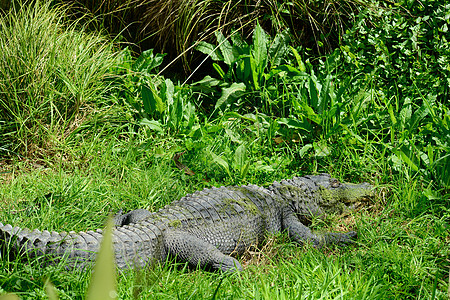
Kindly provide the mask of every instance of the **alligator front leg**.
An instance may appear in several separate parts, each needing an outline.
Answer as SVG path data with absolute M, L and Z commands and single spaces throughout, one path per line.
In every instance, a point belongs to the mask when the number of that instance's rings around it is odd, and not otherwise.
M 283 219 L 283 228 L 287 230 L 290 237 L 291 238 L 300 244 L 307 242 L 312 243 L 314 247 L 321 247 L 327 244 L 336 244 L 343 245 L 355 242 L 353 240 L 357 237 L 357 233 L 353 231 L 346 233 L 327 233 L 319 234 L 313 233 L 311 229 L 300 222 L 294 213 L 287 213 Z
M 242 271 L 243 269 L 240 263 L 234 258 L 224 254 L 211 244 L 198 238 L 191 234 L 186 232 L 175 230 L 166 230 L 164 237 L 164 241 L 167 252 L 172 256 L 176 257 L 178 260 L 187 262 L 192 266 L 197 266 L 211 268 L 214 270 L 220 270 L 226 272 Z

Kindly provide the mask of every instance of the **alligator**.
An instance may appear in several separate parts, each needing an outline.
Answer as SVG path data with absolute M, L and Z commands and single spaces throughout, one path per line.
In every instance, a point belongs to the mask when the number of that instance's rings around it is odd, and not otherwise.
M 328 213 L 340 213 L 373 196 L 373 187 L 367 183 L 357 184 L 342 183 L 327 174 L 291 178 L 274 183 L 266 188 L 254 185 L 215 187 L 194 192 L 155 212 L 139 209 L 124 214 L 120 213 L 115 216 L 115 227 L 113 231 L 113 243 L 117 268 L 128 269 L 150 265 L 156 262 L 164 263 L 170 257 L 195 267 L 232 272 L 244 269 L 235 257 L 243 254 L 249 247 L 259 245 L 270 234 L 286 231 L 291 239 L 299 244 L 308 243 L 315 247 L 321 247 L 327 244 L 345 245 L 354 242 L 358 234 L 353 231 L 345 233 L 315 233 L 308 226 L 312 216 L 320 217 Z M 0 246 L 2 255 L 14 259 L 42 260 L 44 264 L 53 264 L 62 263 L 68 269 L 88 267 L 94 261 L 102 239 L 102 230 L 79 232 L 54 232 L 24 229 L 0 223 Z

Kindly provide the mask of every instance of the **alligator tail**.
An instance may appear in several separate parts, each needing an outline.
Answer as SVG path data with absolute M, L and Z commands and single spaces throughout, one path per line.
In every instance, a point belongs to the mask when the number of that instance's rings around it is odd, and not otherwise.
M 61 261 L 64 261 L 64 265 L 69 269 L 77 267 L 83 267 L 95 259 L 95 255 L 99 250 L 102 234 L 101 230 L 76 233 L 72 231 L 67 233 L 50 232 L 45 230 L 44 231 L 24 229 L 0 223 L 0 243 L 1 253 L 3 257 L 7 257 L 11 260 L 19 259 L 24 260 L 42 259 L 45 265 L 53 264 L 57 264 Z
M 0 223 L 0 250 L 1 257 L 7 257 L 11 260 L 19 259 L 31 262 L 36 259 L 42 261 L 44 265 L 55 265 L 62 261 L 66 269 L 83 268 L 93 262 L 99 250 L 103 234 L 102 230 L 81 232 L 77 233 L 73 231 L 60 233 L 54 232 L 24 229 Z M 115 228 L 113 232 L 113 243 L 116 263 L 119 269 L 125 269 L 144 266 L 152 262 L 164 260 L 165 254 L 161 236 L 161 230 L 153 224 L 144 222 L 144 224 L 135 224 Z

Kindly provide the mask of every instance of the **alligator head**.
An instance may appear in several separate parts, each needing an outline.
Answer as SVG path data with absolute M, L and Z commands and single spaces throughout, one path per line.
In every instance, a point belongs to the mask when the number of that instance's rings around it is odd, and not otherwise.
M 305 177 L 309 179 L 315 184 L 319 208 L 324 212 L 331 213 L 341 213 L 350 209 L 354 209 L 359 203 L 367 201 L 370 198 L 374 196 L 374 187 L 367 183 L 356 184 L 348 183 L 342 183 L 328 174 L 322 174 L 318 175 Z
M 302 177 L 295 177 L 289 180 L 283 180 L 280 182 L 276 182 L 268 188 L 273 191 L 284 199 L 290 202 L 292 209 L 297 213 L 299 217 L 311 215 L 319 216 L 325 213 L 335 213 L 339 214 L 347 210 L 355 208 L 358 204 L 368 199 L 374 195 L 373 187 L 369 184 L 365 183 L 359 184 L 342 183 L 328 174 L 321 174 L 319 175 L 313 175 Z

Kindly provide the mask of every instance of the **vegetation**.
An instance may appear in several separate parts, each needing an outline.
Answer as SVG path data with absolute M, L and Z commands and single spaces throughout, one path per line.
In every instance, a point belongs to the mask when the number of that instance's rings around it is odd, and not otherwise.
M 188 65 L 195 73 L 188 77 L 161 72 L 171 63 L 165 55 L 150 49 L 137 53 L 121 44 L 114 44 L 121 36 L 109 41 L 98 28 L 108 27 L 107 19 L 128 22 L 126 7 L 139 9 L 135 1 L 113 2 L 118 5 L 95 10 L 103 14 L 93 21 L 84 15 L 74 19 L 74 8 L 43 1 L 14 5 L 0 17 L 0 86 L 1 222 L 23 227 L 62 231 L 101 228 L 110 213 L 138 208 L 155 210 L 191 192 L 211 186 L 249 183 L 263 185 L 292 176 L 327 172 L 346 182 L 369 182 L 377 187 L 377 197 L 368 205 L 350 214 L 312 221 L 315 230 L 358 231 L 358 243 L 348 248 L 314 249 L 293 244 L 282 233 L 240 258 L 246 270 L 239 274 L 228 275 L 188 269 L 183 265 L 172 264 L 118 274 L 117 292 L 120 298 L 304 299 L 445 299 L 449 298 L 450 214 L 450 48 L 448 30 L 450 5 L 442 1 L 425 0 L 418 3 L 400 1 L 391 6 L 388 2 L 341 2 L 359 7 L 353 13 L 345 9 L 338 16 L 348 24 L 342 27 L 329 11 L 330 28 L 346 28 L 335 35 L 326 55 L 312 49 L 308 41 L 303 45 L 287 23 L 279 23 L 282 30 L 272 32 L 267 20 L 292 16 L 294 11 L 282 9 L 283 1 L 270 3 L 279 10 L 264 9 L 247 19 L 244 2 L 239 4 L 244 10 L 233 9 L 233 2 L 219 7 L 242 16 L 225 28 L 217 25 L 210 27 L 208 40 L 194 34 L 184 41 L 182 32 L 173 32 L 199 55 L 207 55 L 202 63 Z M 0 293 L 12 292 L 24 299 L 45 299 L 51 282 L 59 299 L 82 298 L 86 295 L 91 277 L 89 272 L 67 272 L 62 266 L 42 267 L 2 257 L 0 264 Z M 315 1 L 294 1 L 294 7 L 305 7 L 305 11 L 317 11 Z M 175 24 L 192 24 L 198 17 L 173 15 Z M 216 14 L 205 8 L 204 15 L 214 19 Z M 245 18 L 247 29 L 236 31 Z M 202 19 L 198 26 L 211 25 Z M 162 33 L 168 28 L 156 24 Z
M 243 1 L 239 0 L 219 1 L 215 0 L 211 1 L 143 0 L 88 1 L 82 0 L 70 0 L 74 4 L 71 12 L 79 17 L 95 18 L 98 25 L 114 34 L 120 33 L 128 40 L 140 46 L 155 48 L 162 52 L 167 52 L 171 58 L 181 57 L 186 71 L 191 71 L 198 55 L 191 49 L 200 41 L 210 41 L 218 30 L 228 34 L 234 31 L 247 35 L 251 34 L 255 21 L 259 20 L 263 23 L 263 27 L 271 33 L 275 33 L 286 28 L 291 28 L 291 38 L 297 41 L 319 53 L 324 53 L 337 46 L 340 38 L 349 27 L 361 10 L 370 5 L 366 2 L 357 0 L 333 1 L 318 1 L 302 0 L 290 2 L 276 1 Z

